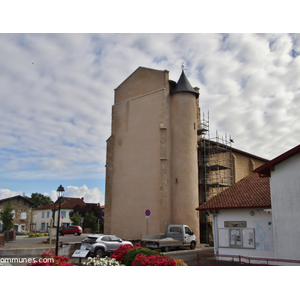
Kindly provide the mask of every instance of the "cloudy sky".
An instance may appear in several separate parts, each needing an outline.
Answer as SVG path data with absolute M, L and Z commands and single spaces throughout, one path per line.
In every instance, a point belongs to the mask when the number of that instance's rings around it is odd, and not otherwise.
M 217 130 L 220 137 L 230 136 L 235 140 L 233 147 L 265 158 L 271 159 L 299 144 L 300 129 L 298 123 L 300 112 L 300 34 L 264 34 L 170 33 L 33 33 L 23 33 L 22 27 L 0 35 L 0 199 L 17 194 L 30 194 L 36 192 L 48 195 L 55 201 L 57 187 L 61 184 L 66 188 L 65 196 L 84 197 L 87 202 L 104 202 L 106 143 L 111 131 L 111 111 L 116 87 L 140 66 L 170 71 L 170 79 L 177 81 L 180 75 L 182 61 L 186 66 L 186 74 L 192 85 L 200 88 L 200 108 L 206 117 L 209 110 L 210 136 L 214 138 Z

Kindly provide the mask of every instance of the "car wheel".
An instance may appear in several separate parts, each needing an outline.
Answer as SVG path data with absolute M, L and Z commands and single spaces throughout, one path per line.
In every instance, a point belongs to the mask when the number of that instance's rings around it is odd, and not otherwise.
M 99 256 L 100 258 L 104 256 L 104 250 L 101 248 L 97 248 L 95 251 L 95 256 Z
M 192 241 L 190 245 L 190 249 L 193 249 L 191 250 L 195 249 L 196 244 L 195 241 Z
M 76 232 L 73 234 L 76 236 L 79 234 Z

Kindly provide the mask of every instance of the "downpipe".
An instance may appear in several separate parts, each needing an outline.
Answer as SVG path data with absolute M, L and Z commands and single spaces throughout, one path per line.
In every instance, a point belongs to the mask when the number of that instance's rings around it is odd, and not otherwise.
M 219 254 L 219 250 L 218 239 L 219 241 L 218 232 L 218 210 L 211 212 L 213 219 L 213 226 L 214 242 L 214 254 L 217 255 Z

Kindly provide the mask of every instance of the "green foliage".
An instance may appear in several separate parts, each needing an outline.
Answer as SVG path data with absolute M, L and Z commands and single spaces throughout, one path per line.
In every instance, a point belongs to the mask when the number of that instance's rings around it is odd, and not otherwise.
M 131 263 L 135 260 L 136 256 L 142 253 L 143 253 L 148 256 L 158 254 L 158 251 L 156 251 L 146 248 L 137 247 L 130 249 L 127 253 L 124 259 L 124 262 L 125 266 L 131 266 Z
M 31 196 L 31 200 L 34 204 L 33 207 L 35 208 L 49 204 L 51 204 L 53 203 L 50 197 L 39 193 L 32 193 Z
M 77 211 L 77 212 L 73 214 L 70 218 L 70 221 L 71 219 L 73 225 L 80 225 L 80 221 L 82 217 L 80 213 Z
M 90 212 L 85 213 L 84 220 L 84 228 L 91 228 L 92 231 L 96 231 L 97 229 L 98 222 L 97 218 L 93 212 L 92 211 L 88 211 Z
M 13 209 L 14 209 L 12 204 L 11 201 L 8 201 L 3 204 L 3 208 L 1 212 L 0 210 L 0 219 L 2 220 L 3 224 L 3 231 L 7 231 L 12 229 L 14 225 L 13 220 Z

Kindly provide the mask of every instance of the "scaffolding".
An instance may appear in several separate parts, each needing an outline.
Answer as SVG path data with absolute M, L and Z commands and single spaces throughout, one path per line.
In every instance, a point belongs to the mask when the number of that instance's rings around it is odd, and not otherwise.
M 207 117 L 206 119 L 204 113 L 198 130 L 198 159 L 199 205 L 201 205 L 210 199 L 229 187 L 233 184 L 233 175 L 232 152 L 231 143 L 233 142 L 230 136 L 220 137 L 217 130 L 214 138 L 210 138 L 209 121 L 209 111 Z M 211 221 L 205 212 L 200 213 L 200 243 L 210 243 L 213 237 L 212 236 Z

